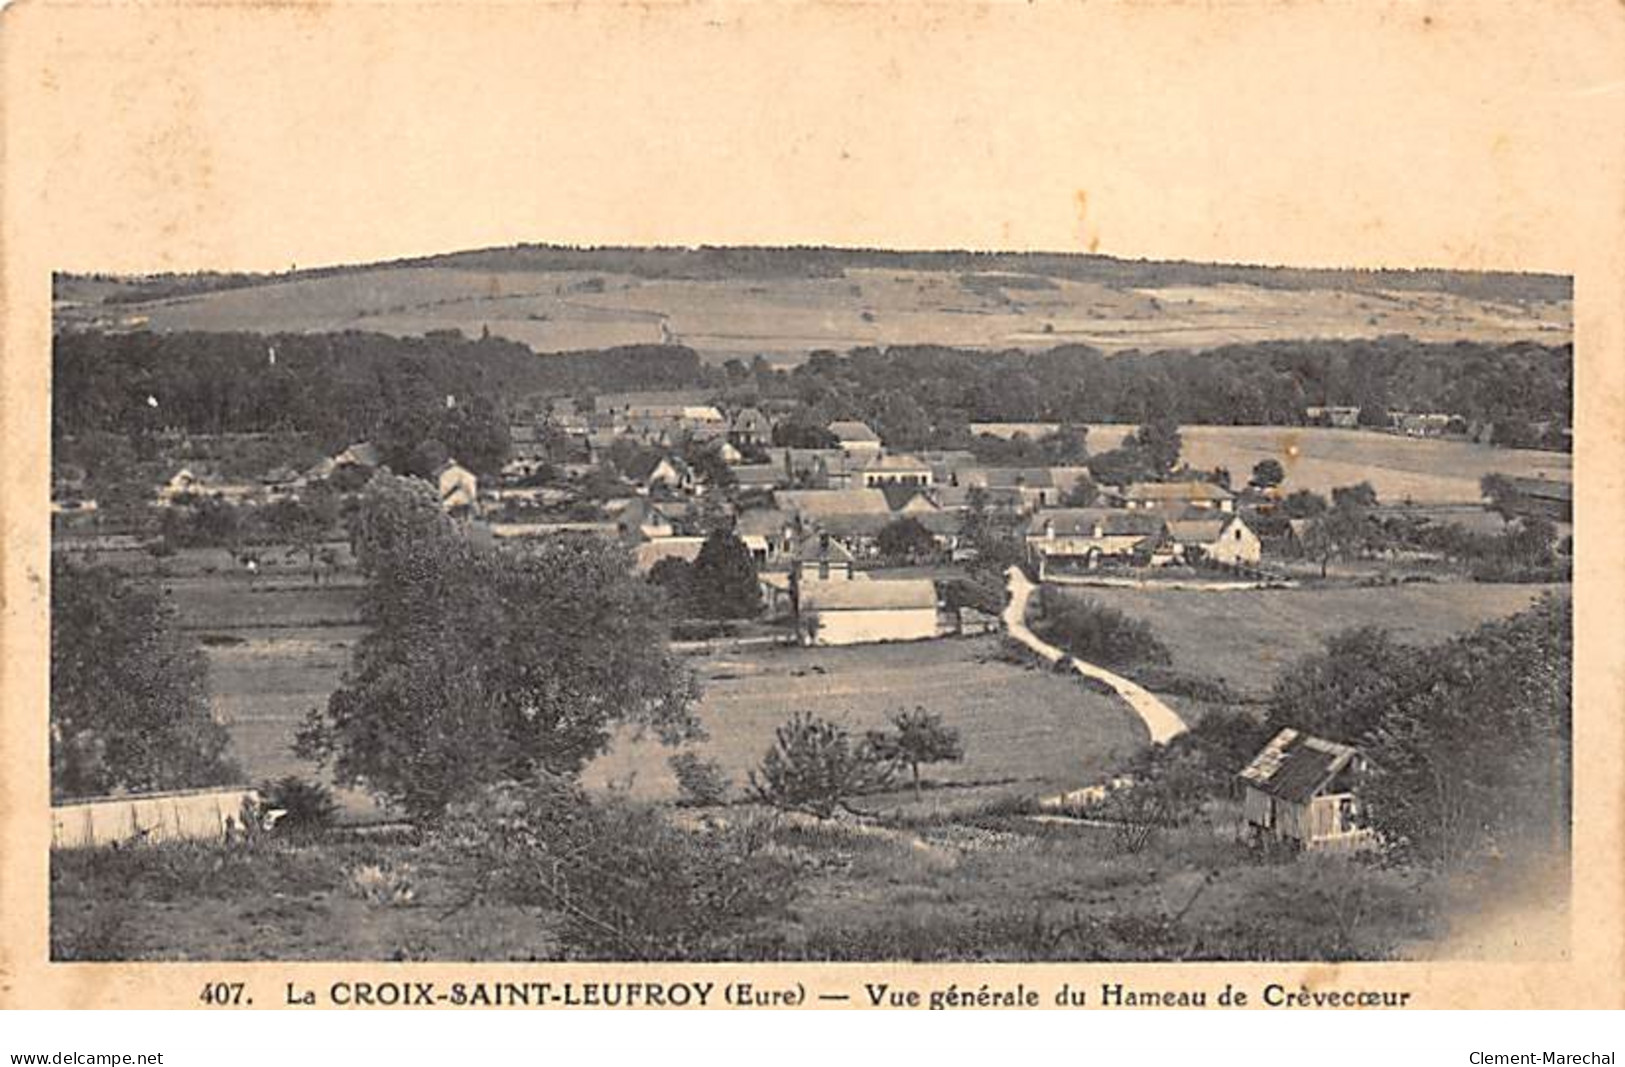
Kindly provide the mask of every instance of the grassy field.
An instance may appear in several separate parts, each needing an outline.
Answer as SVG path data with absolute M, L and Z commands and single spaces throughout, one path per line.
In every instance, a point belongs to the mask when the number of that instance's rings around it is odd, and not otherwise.
M 1285 491 L 1308 489 L 1326 495 L 1333 488 L 1370 480 L 1383 503 L 1399 504 L 1409 500 L 1419 504 L 1477 503 L 1481 498 L 1479 480 L 1487 473 L 1572 480 L 1572 461 L 1568 454 L 1529 450 L 1512 450 L 1466 442 L 1411 438 L 1374 432 L 1312 427 L 1247 427 L 1183 426 L 1184 458 L 1194 468 L 1227 467 L 1237 484 L 1243 483 L 1255 464 L 1268 457 L 1280 461 L 1286 472 Z M 1093 452 L 1115 447 L 1134 426 L 1098 423 L 1090 427 L 1090 445 Z
M 766 919 L 745 958 L 833 960 L 1348 960 L 1433 955 L 1454 933 L 1440 885 L 1404 871 L 1326 861 L 1272 862 L 1237 840 L 1234 808 L 1221 805 L 1185 826 L 1158 834 L 1142 852 L 1125 852 L 1106 829 L 997 815 L 913 825 L 794 820 L 736 807 L 717 817 L 759 821 L 776 855 L 794 867 L 796 894 L 785 913 Z M 52 864 L 52 955 L 57 960 L 125 959 L 520 960 L 565 958 L 559 926 L 547 909 L 467 898 L 468 872 L 431 837 L 421 843 L 345 842 L 265 843 L 253 848 L 191 845 L 56 854 Z M 356 875 L 371 870 L 401 893 L 382 898 L 359 889 Z M 1510 936 L 1494 947 L 1492 958 L 1529 957 L 1529 946 Z M 1337 901 L 1358 900 L 1360 921 Z M 1468 958 L 1474 947 L 1457 942 L 1452 947 Z
M 1487 300 L 1434 291 L 1349 291 L 1228 284 L 1143 287 L 1016 273 L 852 268 L 835 277 L 648 278 L 610 272 L 483 270 L 429 266 L 379 266 L 140 303 L 101 306 L 105 283 L 66 281 L 57 313 L 64 324 L 141 325 L 157 330 L 327 331 L 361 329 L 405 336 L 454 327 L 476 337 L 484 329 L 546 352 L 674 340 L 717 360 L 761 354 L 780 362 L 798 361 L 813 349 L 911 343 L 996 348 L 1045 348 L 1066 342 L 1092 344 L 1104 350 L 1195 348 L 1275 338 L 1349 338 L 1404 333 L 1423 340 L 1565 340 L 1573 330 L 1570 304 L 1549 299 Z
M 1171 651 L 1175 669 L 1222 680 L 1237 692 L 1260 697 L 1266 694 L 1280 672 L 1302 656 L 1318 650 L 1328 635 L 1360 624 L 1388 627 L 1399 640 L 1416 643 L 1441 641 L 1489 620 L 1510 615 L 1528 606 L 1549 587 L 1534 585 L 1497 585 L 1458 582 L 1378 588 L 1316 588 L 1214 592 L 1104 588 L 1069 589 L 1067 595 L 1086 596 L 1149 622 Z
M 706 689 L 698 712 L 711 737 L 694 751 L 721 764 L 738 792 L 773 741 L 774 730 L 796 710 L 807 710 L 838 723 L 856 735 L 884 725 L 891 710 L 923 705 L 962 733 L 966 757 L 963 763 L 934 765 L 923 772 L 934 782 L 956 786 L 927 794 L 938 806 L 987 801 L 991 795 L 1032 795 L 1090 783 L 1147 740 L 1143 726 L 1119 701 L 1087 690 L 1078 679 L 1010 664 L 995 658 L 997 644 L 991 637 L 829 649 L 770 649 L 702 658 L 695 665 Z M 588 768 L 585 780 L 594 787 L 622 786 L 638 797 L 663 800 L 676 796 L 676 782 L 666 762 L 672 751 L 651 739 L 622 736 L 611 751 Z M 869 798 L 872 806 L 903 798 Z

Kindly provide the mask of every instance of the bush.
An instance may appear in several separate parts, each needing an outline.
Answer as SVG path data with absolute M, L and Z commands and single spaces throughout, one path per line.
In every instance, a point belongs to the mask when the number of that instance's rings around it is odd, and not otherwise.
M 1042 596 L 1043 615 L 1039 623 L 1044 636 L 1086 662 L 1110 665 L 1145 664 L 1166 664 L 1172 660 L 1168 649 L 1157 637 L 1149 624 L 1092 599 L 1052 593 L 1047 587 Z
M 261 819 L 274 810 L 283 812 L 273 825 L 276 833 L 286 835 L 317 835 L 329 829 L 335 821 L 338 813 L 338 806 L 329 787 L 322 783 L 305 780 L 293 774 L 279 779 L 262 783 L 259 787 Z
M 366 864 L 351 869 L 346 876 L 345 888 L 353 896 L 376 906 L 384 907 L 403 906 L 412 903 L 416 895 L 411 868 L 405 865 L 383 864 Z
M 670 756 L 668 763 L 677 779 L 679 790 L 678 805 L 683 806 L 715 806 L 724 803 L 732 785 L 731 781 L 716 761 L 702 758 L 692 753 L 685 752 Z
M 546 775 L 529 782 L 488 787 L 476 801 L 457 807 L 443 840 L 467 881 L 470 898 L 490 897 L 525 906 L 543 906 L 557 914 L 561 940 L 579 958 L 625 960 L 703 960 L 755 955 L 766 921 L 783 913 L 795 893 L 794 870 L 770 852 L 766 829 L 758 823 L 712 824 L 696 832 L 674 827 L 657 809 L 620 799 L 593 800 L 576 785 Z
M 798 712 L 776 731 L 776 739 L 758 768 L 748 776 L 753 793 L 764 802 L 781 809 L 803 811 L 824 819 L 831 816 L 852 797 L 879 787 L 887 778 L 886 770 L 866 743 L 855 744 L 845 729 L 806 712 Z

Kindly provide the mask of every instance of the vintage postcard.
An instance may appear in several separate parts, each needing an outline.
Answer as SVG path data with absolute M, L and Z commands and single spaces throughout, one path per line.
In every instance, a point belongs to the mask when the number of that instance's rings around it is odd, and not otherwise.
M 1625 1000 L 1620 556 L 1625 180 L 1625 9 L 1609 4 L 1124 3 L 13 5 L 4 17 L 3 729 L 0 733 L 0 1006 L 92 1007 L 1619 1008 Z

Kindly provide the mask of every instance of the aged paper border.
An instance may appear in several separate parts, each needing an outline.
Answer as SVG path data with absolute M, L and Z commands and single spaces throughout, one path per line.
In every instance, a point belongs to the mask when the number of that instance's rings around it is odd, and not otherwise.
M 194 1007 L 203 982 L 246 981 L 256 1009 L 278 1006 L 284 982 L 320 989 L 335 981 L 716 981 L 743 981 L 861 998 L 864 981 L 915 989 L 1035 987 L 1046 1006 L 1057 988 L 1120 981 L 1147 989 L 1260 990 L 1266 985 L 1405 990 L 1416 1007 L 1561 1007 L 1625 1005 L 1625 643 L 1620 637 L 1625 389 L 1625 5 L 1605 0 L 1347 4 L 1284 2 L 914 3 L 363 4 L 343 3 L 56 4 L 23 0 L 0 15 L 4 115 L 0 515 L 0 1006 Z M 534 239 L 587 243 L 821 243 L 908 247 L 1026 247 L 1196 259 L 1545 269 L 1576 277 L 1577 645 L 1573 953 L 1569 963 L 919 965 L 51 964 L 47 930 L 48 426 L 51 269 L 285 268 L 281 226 L 301 229 L 313 260 L 359 260 Z M 633 96 L 614 125 L 567 93 L 546 126 L 557 169 L 514 128 L 513 150 L 529 171 L 496 168 L 459 186 L 433 158 L 456 154 L 453 132 L 490 114 L 504 83 L 433 85 L 458 69 L 518 78 L 525 66 L 502 48 L 533 47 L 538 65 L 580 69 L 582 93 Z M 1321 67 L 1343 92 L 1318 125 L 1300 106 L 1292 76 Z M 1045 92 L 1084 62 L 1106 65 L 1117 82 L 1085 102 Z M 434 89 L 430 110 L 411 116 L 388 94 L 420 68 Z M 382 167 L 400 168 L 415 146 L 424 171 L 382 183 L 394 195 L 354 218 Z M 640 145 L 685 169 L 618 167 L 614 156 Z M 305 200 L 275 200 L 276 179 L 246 176 L 257 154 Z M 262 86 L 268 62 L 293 71 L 275 100 L 237 84 Z M 1184 143 L 1198 147 L 1161 174 L 1135 167 Z M 744 105 L 770 87 L 797 123 Z M 1103 192 L 1068 167 L 1094 156 L 1109 175 Z M 324 174 L 335 197 L 311 204 L 312 174 Z M 804 59 L 800 87 L 784 89 L 787 58 Z M 1489 103 L 1476 91 L 1490 71 L 1503 92 Z M 1086 111 L 1112 117 L 1098 128 L 1068 120 Z M 346 69 L 342 99 L 321 69 Z M 1010 144 L 1009 126 L 1044 135 Z M 1278 152 L 1264 152 L 1275 116 Z

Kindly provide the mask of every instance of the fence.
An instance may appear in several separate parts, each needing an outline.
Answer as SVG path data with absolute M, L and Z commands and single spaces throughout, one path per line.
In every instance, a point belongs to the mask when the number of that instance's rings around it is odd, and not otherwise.
M 137 842 L 150 843 L 174 840 L 222 840 L 244 827 L 259 799 L 255 790 L 240 787 L 229 789 L 205 789 L 99 798 L 52 806 L 52 848 L 57 849 L 105 846 Z

